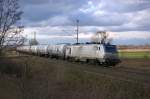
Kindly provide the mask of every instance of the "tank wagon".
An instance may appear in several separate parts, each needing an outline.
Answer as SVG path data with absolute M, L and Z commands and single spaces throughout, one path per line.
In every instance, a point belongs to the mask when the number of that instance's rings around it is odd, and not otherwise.
M 17 48 L 17 51 L 27 53 L 36 55 L 41 56 L 46 56 L 50 57 L 61 58 L 69 60 L 83 61 L 88 62 L 92 61 L 96 62 L 100 64 L 111 65 L 115 65 L 119 63 L 120 61 L 119 57 L 118 56 L 117 49 L 116 45 L 102 44 L 72 44 L 74 45 L 66 44 L 59 44 L 57 45 L 46 45 L 22 46 Z
M 17 47 L 17 49 L 15 49 L 19 52 L 26 53 L 30 53 L 31 51 L 30 52 L 31 46 L 20 46 L 22 47 Z
M 39 46 L 34 46 L 36 45 L 28 47 L 31 49 L 29 49 L 31 53 L 32 54 L 37 55 L 37 47 Z
M 63 58 L 64 60 L 66 53 L 66 47 L 69 45 L 65 44 L 59 44 L 57 45 L 49 45 L 48 48 L 48 54 L 50 57 Z
M 48 56 L 48 46 L 50 45 L 38 45 L 36 51 L 38 56 Z

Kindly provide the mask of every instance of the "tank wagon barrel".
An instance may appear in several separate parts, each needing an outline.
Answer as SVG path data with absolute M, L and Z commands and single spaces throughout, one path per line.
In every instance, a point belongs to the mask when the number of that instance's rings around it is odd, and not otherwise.
M 68 44 L 59 44 L 55 45 L 43 45 L 25 46 L 17 47 L 16 51 L 21 52 L 35 55 L 42 56 L 54 57 L 56 58 L 71 59 L 76 60 L 89 62 L 89 61 L 93 60 L 98 63 L 100 64 L 111 65 L 115 65 L 119 63 L 120 61 L 119 57 L 118 56 L 117 49 L 116 45 L 112 45 L 98 44 L 76 44 L 72 45 Z
M 38 45 L 37 48 L 37 55 L 42 56 L 48 56 L 48 46 L 50 45 Z

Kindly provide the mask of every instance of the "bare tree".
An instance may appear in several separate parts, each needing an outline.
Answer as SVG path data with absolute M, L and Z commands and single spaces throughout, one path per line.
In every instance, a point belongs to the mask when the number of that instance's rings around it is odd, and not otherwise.
M 93 35 L 91 39 L 92 42 L 97 43 L 106 44 L 110 44 L 112 41 L 112 39 L 107 37 L 110 36 L 105 32 L 107 31 L 97 31 L 99 32 L 95 32 L 97 33 Z
M 18 45 L 16 44 L 22 44 L 23 40 L 24 42 L 23 38 L 24 40 L 23 36 L 20 35 L 21 32 L 22 34 L 23 27 L 21 26 L 16 25 L 19 23 L 17 23 L 21 18 L 22 11 L 20 11 L 19 2 L 19 0 L 0 0 L 0 53 L 4 47 L 5 48 L 8 45 L 14 44 Z

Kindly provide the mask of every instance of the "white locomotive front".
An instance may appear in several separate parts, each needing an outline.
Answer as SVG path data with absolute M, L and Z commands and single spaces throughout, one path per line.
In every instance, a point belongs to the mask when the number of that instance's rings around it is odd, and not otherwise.
M 117 49 L 115 45 L 111 45 L 97 44 L 76 44 L 78 45 L 73 45 L 67 46 L 66 51 L 66 58 L 71 58 L 76 60 L 85 61 L 95 60 L 101 64 L 105 64 L 114 65 L 118 63 L 119 62 L 119 58 L 117 53 Z

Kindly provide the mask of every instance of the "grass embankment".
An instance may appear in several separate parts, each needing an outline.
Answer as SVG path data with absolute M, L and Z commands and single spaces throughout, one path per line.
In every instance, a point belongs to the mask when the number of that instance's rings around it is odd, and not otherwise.
M 0 64 L 1 69 L 0 78 L 0 99 L 149 99 L 150 95 L 150 88 L 146 88 L 139 84 L 112 79 L 102 76 L 103 77 L 93 74 L 86 73 L 81 70 L 77 69 L 72 66 L 71 67 L 71 63 L 61 60 L 57 60 L 53 59 L 53 60 L 45 58 L 33 57 L 22 57 L 20 58 L 11 58 L 2 60 Z M 17 77 L 18 74 L 22 74 L 18 76 Z M 8 67 L 9 71 L 7 69 Z
M 72 92 L 73 90 L 73 96 L 77 97 L 79 99 L 114 99 L 147 99 L 149 96 L 150 98 L 149 94 L 150 90 L 145 89 L 140 85 L 138 83 L 136 84 L 131 83 L 117 80 L 106 78 L 108 77 L 102 77 L 81 72 L 82 71 L 77 71 L 72 69 L 68 72 L 67 72 L 65 76 L 65 80 L 66 88 L 68 88 L 69 91 L 67 92 Z
M 145 52 L 147 51 L 119 51 L 119 56 L 122 58 L 139 58 L 150 59 L 150 51 Z

